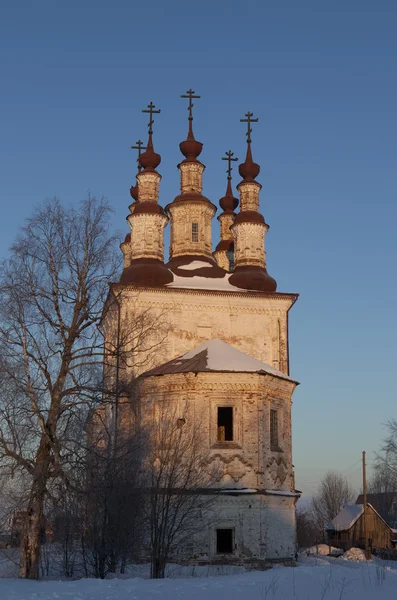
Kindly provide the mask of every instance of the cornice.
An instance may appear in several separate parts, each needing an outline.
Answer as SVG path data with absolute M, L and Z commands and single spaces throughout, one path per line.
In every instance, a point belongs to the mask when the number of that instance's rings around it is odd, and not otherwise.
M 294 305 L 300 295 L 297 293 L 291 293 L 273 292 L 275 293 L 248 291 L 244 292 L 219 290 L 195 289 L 171 287 L 173 288 L 161 287 L 138 286 L 131 284 L 122 284 L 117 282 L 113 282 L 109 284 L 111 289 L 120 290 L 120 289 L 141 292 L 153 292 L 161 294 L 171 294 L 175 293 L 180 294 L 186 294 L 194 296 L 215 296 L 228 298 L 232 297 L 245 298 L 264 298 L 283 301 L 284 300 L 290 299 Z
M 136 381 L 143 393 L 148 394 L 155 392 L 176 392 L 190 390 L 198 394 L 203 391 L 225 391 L 238 393 L 245 392 L 250 392 L 267 393 L 272 400 L 276 399 L 283 402 L 290 399 L 297 382 L 285 380 L 275 375 L 254 373 L 251 374 L 239 372 L 210 372 L 206 373 L 167 374 L 159 376 L 150 376 L 146 378 L 144 374 Z M 232 382 L 235 377 L 238 381 Z

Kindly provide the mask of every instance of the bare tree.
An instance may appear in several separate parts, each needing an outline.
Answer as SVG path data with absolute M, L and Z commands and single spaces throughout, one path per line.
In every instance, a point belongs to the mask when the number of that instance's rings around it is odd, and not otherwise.
M 325 529 L 329 523 L 339 512 L 345 505 L 353 502 L 355 497 L 355 492 L 350 486 L 346 478 L 342 475 L 333 471 L 328 471 L 320 483 L 317 491 L 312 498 L 311 512 L 317 529 L 319 538 L 325 540 Z
M 105 201 L 90 197 L 77 208 L 64 209 L 56 199 L 45 202 L 27 221 L 11 250 L 10 258 L 2 265 L 0 275 L 0 345 L 1 349 L 0 460 L 4 469 L 27 472 L 30 478 L 25 527 L 21 545 L 20 576 L 30 578 L 39 578 L 40 542 L 44 504 L 51 483 L 59 477 L 67 479 L 70 461 L 68 434 L 74 422 L 86 405 L 96 401 L 92 391 L 97 389 L 98 361 L 102 355 L 102 338 L 97 326 L 103 316 L 103 308 L 109 285 L 119 267 L 115 247 L 116 238 L 109 233 L 110 208 Z
M 377 492 L 386 492 L 397 491 L 397 419 L 392 419 L 386 425 L 387 431 L 387 435 L 383 442 L 381 452 L 376 455 L 376 472 L 372 482 Z
M 296 510 L 297 543 L 299 548 L 306 548 L 312 546 L 317 540 L 318 535 L 318 531 L 315 522 L 314 523 L 312 512 L 308 506 L 302 507 L 298 506 Z
M 377 495 L 369 500 L 381 515 L 392 527 L 396 527 L 397 523 L 397 420 L 393 419 L 386 424 L 387 431 L 387 435 L 383 442 L 380 452 L 376 454 L 375 461 L 375 469 L 373 474 L 368 483 L 368 493 Z
M 117 568 L 123 573 L 127 563 L 137 556 L 143 533 L 143 514 L 142 489 L 140 479 L 143 444 L 134 431 L 128 428 L 127 423 L 123 420 L 124 429 L 118 431 L 116 452 L 112 443 L 113 431 L 107 428 L 106 410 L 96 412 L 95 418 L 103 421 L 99 427 L 98 422 L 90 433 L 90 446 L 86 455 L 87 463 L 85 471 L 86 477 L 86 485 L 83 504 L 81 539 L 84 560 L 87 575 L 93 572 L 96 577 L 104 578 L 110 572 L 115 572 Z
M 166 566 L 171 557 L 175 557 L 178 551 L 196 532 L 200 531 L 208 525 L 213 517 L 216 490 L 211 494 L 209 489 L 219 474 L 209 467 L 209 456 L 208 441 L 203 436 L 199 424 L 194 422 L 192 410 L 188 403 L 181 407 L 172 402 L 168 403 L 160 400 L 155 402 L 153 422 L 147 424 L 149 438 L 146 461 L 144 465 L 147 515 L 149 534 L 149 551 L 151 562 L 151 578 L 164 578 Z

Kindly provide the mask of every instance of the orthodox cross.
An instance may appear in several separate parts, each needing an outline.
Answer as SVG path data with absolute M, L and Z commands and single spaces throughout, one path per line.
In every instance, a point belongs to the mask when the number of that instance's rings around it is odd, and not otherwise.
M 138 156 L 137 160 L 138 164 L 138 171 L 141 171 L 140 158 L 143 149 L 144 151 L 146 148 L 141 140 L 138 140 L 135 146 L 131 146 L 131 149 L 135 149 L 138 150 Z
M 225 152 L 226 156 L 227 157 L 222 157 L 222 160 L 228 161 L 228 168 L 226 172 L 228 173 L 228 178 L 230 181 L 231 177 L 231 172 L 233 168 L 232 169 L 231 163 L 238 160 L 238 158 L 231 158 L 235 155 L 234 154 L 230 149 L 228 152 Z
M 251 126 L 250 128 L 251 123 L 258 122 L 259 119 L 258 118 L 254 119 L 250 118 L 253 116 L 253 113 L 249 112 L 244 115 L 248 118 L 244 119 L 240 119 L 240 122 L 246 122 L 247 124 L 247 134 L 246 132 L 247 138 L 247 143 L 251 143 L 251 140 L 250 135 L 252 131 Z
M 188 98 L 189 100 L 188 111 L 189 109 L 189 120 L 193 120 L 192 111 L 192 109 L 194 105 L 192 101 L 192 99 L 200 98 L 202 96 L 196 95 L 195 96 L 195 92 L 191 89 L 188 89 L 185 95 L 181 95 L 181 98 Z
M 150 115 L 150 120 L 148 125 L 149 129 L 148 133 L 151 134 L 153 133 L 152 128 L 152 126 L 154 122 L 153 118 L 153 114 L 161 113 L 161 109 L 155 110 L 155 106 L 151 101 L 148 106 L 148 110 L 143 108 L 142 112 L 145 113 L 149 113 Z

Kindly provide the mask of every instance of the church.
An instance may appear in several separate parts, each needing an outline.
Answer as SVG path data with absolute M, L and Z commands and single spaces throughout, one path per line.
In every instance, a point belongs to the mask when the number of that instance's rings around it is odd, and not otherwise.
M 300 493 L 295 490 L 292 459 L 291 398 L 297 383 L 289 374 L 288 325 L 289 311 L 297 299 L 297 294 L 277 291 L 277 282 L 267 272 L 265 237 L 269 227 L 260 211 L 259 195 L 262 186 L 257 180 L 261 168 L 253 161 L 251 124 L 257 121 L 249 111 L 242 120 L 247 126 L 245 160 L 239 166 L 238 198 L 233 195 L 232 176 L 233 151 L 226 152 L 227 170 L 226 193 L 219 201 L 220 240 L 214 249 L 212 241 L 212 222 L 217 210 L 218 200 L 203 195 L 204 164 L 199 159 L 204 145 L 195 138 L 193 130 L 193 90 L 183 96 L 189 100 L 188 135 L 180 144 L 180 192 L 164 208 L 160 203 L 160 156 L 154 149 L 153 131 L 154 115 L 159 112 L 151 102 L 146 112 L 150 115 L 148 141 L 145 148 L 138 142 L 138 171 L 135 185 L 129 190 L 133 199 L 127 218 L 130 230 L 121 246 L 125 264 L 119 282 L 112 284 L 111 292 L 118 300 L 118 319 L 127 323 L 135 310 L 151 311 L 161 323 L 165 324 L 167 333 L 156 347 L 156 329 L 150 333 L 156 352 L 147 351 L 147 360 L 131 364 L 123 375 L 127 387 L 131 384 L 147 422 L 160 405 L 173 407 L 176 418 L 181 405 L 187 406 L 187 412 L 178 417 L 179 425 L 187 428 L 199 425 L 208 467 L 216 471 L 216 477 L 205 493 L 213 496 L 214 518 L 201 524 L 184 549 L 184 560 L 211 562 L 252 562 L 293 560 L 296 552 L 295 506 Z M 164 229 L 170 225 L 169 261 L 164 259 Z

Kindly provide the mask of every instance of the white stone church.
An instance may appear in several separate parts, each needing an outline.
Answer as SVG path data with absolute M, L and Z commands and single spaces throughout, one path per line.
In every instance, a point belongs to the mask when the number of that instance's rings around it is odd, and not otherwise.
M 291 398 L 297 383 L 289 374 L 288 335 L 289 311 L 297 299 L 297 294 L 276 292 L 277 284 L 266 270 L 265 236 L 269 228 L 259 209 L 260 184 L 256 180 L 261 168 L 253 161 L 251 148 L 252 114 L 248 112 L 246 121 L 248 125 L 246 159 L 238 168 L 241 179 L 237 186 L 239 200 L 233 196 L 231 181 L 232 153 L 228 153 L 229 164 L 226 194 L 219 202 L 220 243 L 213 249 L 211 230 L 217 208 L 214 199 L 209 199 L 202 194 L 204 165 L 199 160 L 203 145 L 194 138 L 190 97 L 188 137 L 179 145 L 183 158 L 178 167 L 180 174 L 180 192 L 164 209 L 159 202 L 159 187 L 161 176 L 157 169 L 162 158 L 154 151 L 152 129 L 154 109 L 150 108 L 149 138 L 145 151 L 139 155 L 136 185 L 130 189 L 133 199 L 127 219 L 131 230 L 121 247 L 124 257 L 124 269 L 119 282 L 112 285 L 112 292 L 119 300 L 119 319 L 128 321 L 133 309 L 149 309 L 168 325 L 167 339 L 150 358 L 150 365 L 131 367 L 131 381 L 138 379 L 141 406 L 152 407 L 157 403 L 177 406 L 182 401 L 188 404 L 192 421 L 199 423 L 204 434 L 203 443 L 211 465 L 217 467 L 218 477 L 208 493 L 214 491 L 217 517 L 210 525 L 203 523 L 201 535 L 193 536 L 185 553 L 185 560 L 253 562 L 273 560 L 293 560 L 296 552 L 295 505 L 299 495 L 294 486 L 291 431 Z M 164 260 L 164 228 L 170 224 L 169 261 Z

